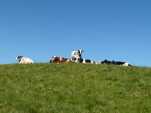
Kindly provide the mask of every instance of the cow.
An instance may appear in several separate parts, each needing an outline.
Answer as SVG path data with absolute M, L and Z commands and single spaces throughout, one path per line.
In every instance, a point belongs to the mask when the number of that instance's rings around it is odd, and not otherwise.
M 80 63 L 89 64 L 94 64 L 97 63 L 93 60 L 87 59 L 82 59 L 81 58 Z
M 51 57 L 49 62 L 52 63 L 57 63 L 58 64 L 63 63 L 67 63 L 71 62 L 69 58 L 65 58 L 60 56 L 53 56 Z
M 126 62 L 118 61 L 111 60 L 113 61 L 111 61 L 106 59 L 103 61 L 101 61 L 101 64 L 111 64 L 115 65 L 128 66 L 132 66 L 132 65 Z
M 84 49 L 79 49 L 77 50 L 73 50 L 71 53 L 71 61 L 76 63 L 80 63 L 82 59 L 82 55 L 84 51 L 82 50 Z
M 19 64 L 33 64 L 35 62 L 33 60 L 28 57 L 21 56 L 17 56 L 16 59 Z

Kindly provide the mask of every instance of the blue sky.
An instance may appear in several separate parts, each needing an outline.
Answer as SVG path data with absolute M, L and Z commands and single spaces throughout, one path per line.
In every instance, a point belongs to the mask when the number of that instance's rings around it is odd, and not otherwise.
M 151 51 L 150 53 L 151 46 L 150 41 L 151 43 L 151 1 L 147 0 L 0 0 L 0 64 L 9 63 L 16 63 L 15 56 L 20 55 L 28 56 L 32 58 L 37 62 L 48 62 L 49 58 L 54 55 L 69 57 L 70 53 L 73 49 L 83 48 L 85 50 L 84 57 L 96 60 L 102 60 L 106 59 L 113 60 L 118 60 L 127 61 L 133 64 L 143 66 L 151 66 Z

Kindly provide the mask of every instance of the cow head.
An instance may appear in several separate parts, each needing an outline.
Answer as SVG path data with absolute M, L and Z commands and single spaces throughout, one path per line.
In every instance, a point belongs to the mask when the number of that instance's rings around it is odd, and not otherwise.
M 19 63 L 23 57 L 24 56 L 17 56 L 16 59 Z

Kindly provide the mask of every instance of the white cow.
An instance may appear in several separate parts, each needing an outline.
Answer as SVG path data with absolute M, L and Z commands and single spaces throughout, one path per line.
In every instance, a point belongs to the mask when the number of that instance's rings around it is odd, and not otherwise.
M 33 60 L 27 57 L 21 56 L 17 56 L 16 59 L 17 60 L 19 64 L 33 64 L 35 62 Z

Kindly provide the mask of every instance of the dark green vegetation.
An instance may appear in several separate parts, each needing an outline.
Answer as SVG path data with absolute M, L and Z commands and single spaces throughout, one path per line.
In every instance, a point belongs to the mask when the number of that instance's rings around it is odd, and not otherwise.
M 118 66 L 96 65 L 70 64 L 44 64 L 22 65 L 17 65 L 0 65 L 0 113 L 151 113 L 151 68 L 124 67 Z

